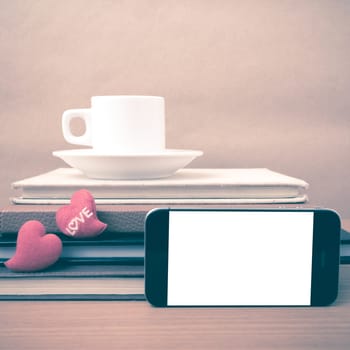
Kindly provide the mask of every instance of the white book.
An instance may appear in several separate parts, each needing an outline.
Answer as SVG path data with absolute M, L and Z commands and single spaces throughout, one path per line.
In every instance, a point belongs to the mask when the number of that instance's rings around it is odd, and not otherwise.
M 307 201 L 306 192 L 309 186 L 305 181 L 263 168 L 235 169 L 204 169 L 186 168 L 167 178 L 146 180 L 101 180 L 88 178 L 78 170 L 73 168 L 59 168 L 49 172 L 14 182 L 11 186 L 20 193 L 12 201 L 18 204 L 59 204 L 68 202 L 72 194 L 76 191 L 83 188 L 90 191 L 98 204 L 196 204 L 211 203 L 215 204 L 246 203 L 298 203 Z

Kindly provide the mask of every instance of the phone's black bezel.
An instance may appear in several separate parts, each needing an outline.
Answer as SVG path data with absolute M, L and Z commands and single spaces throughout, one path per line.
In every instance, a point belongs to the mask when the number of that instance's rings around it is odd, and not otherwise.
M 274 209 L 269 209 L 155 209 L 148 213 L 145 223 L 145 292 L 146 298 L 152 305 L 162 307 L 167 306 L 168 259 L 169 225 L 169 211 L 262 211 L 269 212 L 273 211 L 294 212 L 299 211 L 314 212 L 313 250 L 312 265 L 311 306 L 325 306 L 331 304 L 336 299 L 338 291 L 339 260 L 340 238 L 340 228 L 341 228 L 339 215 L 335 211 L 328 209 Z
M 147 300 L 154 306 L 167 306 L 167 295 L 168 273 L 168 251 L 169 229 L 169 209 L 156 209 L 148 212 L 145 222 L 145 295 Z
M 338 293 L 338 287 L 340 256 L 340 236 L 341 224 L 340 219 L 337 213 L 331 210 L 320 210 L 314 210 L 314 223 L 313 246 L 312 272 L 311 295 L 311 306 L 325 306 L 334 302 Z

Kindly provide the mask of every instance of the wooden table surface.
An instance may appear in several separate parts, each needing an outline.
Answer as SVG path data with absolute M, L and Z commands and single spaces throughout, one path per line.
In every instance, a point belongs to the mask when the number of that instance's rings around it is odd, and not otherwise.
M 264 308 L 180 308 L 164 309 L 151 307 L 147 302 L 87 301 L 0 301 L 0 349 L 44 349 L 48 350 L 59 349 L 220 349 L 224 348 L 247 349 L 350 349 L 350 265 L 341 265 L 339 299 L 330 307 Z

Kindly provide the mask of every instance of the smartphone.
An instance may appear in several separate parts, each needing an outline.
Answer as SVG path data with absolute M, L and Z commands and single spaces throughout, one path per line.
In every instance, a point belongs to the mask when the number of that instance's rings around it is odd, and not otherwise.
M 145 297 L 152 305 L 161 307 L 192 306 L 325 306 L 335 301 L 338 291 L 340 234 L 340 218 L 335 211 L 327 209 L 254 209 L 249 210 L 237 209 L 228 210 L 206 209 L 156 209 L 148 213 L 145 223 Z

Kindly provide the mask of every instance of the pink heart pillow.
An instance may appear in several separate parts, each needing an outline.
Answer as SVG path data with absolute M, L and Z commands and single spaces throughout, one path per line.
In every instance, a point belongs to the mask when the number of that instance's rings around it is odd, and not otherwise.
M 33 220 L 23 224 L 18 233 L 15 255 L 10 259 L 5 262 L 5 266 L 11 270 L 18 272 L 30 272 L 42 270 L 54 264 L 60 257 L 62 250 L 62 243 L 59 237 L 53 234 L 47 234 L 44 226 L 39 221 Z
M 89 191 L 83 189 L 74 193 L 69 204 L 59 209 L 56 214 L 56 222 L 58 227 L 65 235 L 77 238 L 84 238 L 96 236 L 100 234 L 106 229 L 107 225 L 99 220 L 97 217 L 96 205 L 93 197 Z

